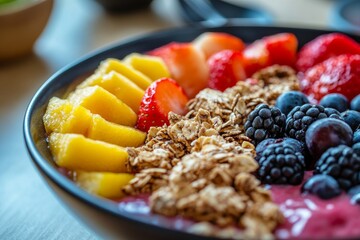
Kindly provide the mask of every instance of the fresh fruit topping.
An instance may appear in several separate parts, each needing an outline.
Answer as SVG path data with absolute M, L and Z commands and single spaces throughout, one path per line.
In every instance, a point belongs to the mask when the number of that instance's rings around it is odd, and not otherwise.
M 280 109 L 280 111 L 286 115 L 291 111 L 294 107 L 303 105 L 304 104 L 309 103 L 309 101 L 306 96 L 306 95 L 301 92 L 297 91 L 290 91 L 282 94 L 277 98 L 275 106 Z
M 305 73 L 304 77 L 301 81 L 302 88 L 304 93 L 308 95 L 309 97 L 318 101 L 326 95 L 332 93 L 339 93 L 343 95 L 350 101 L 360 92 L 360 55 L 342 55 L 330 58 L 323 62 L 318 64 L 311 68 Z
M 354 132 L 353 139 L 353 144 L 360 143 L 360 128 L 358 129 Z
M 193 98 L 199 91 L 207 87 L 208 83 L 209 76 L 209 72 L 207 64 L 204 56 L 202 52 L 189 43 L 170 43 L 147 53 L 150 54 L 148 55 L 161 57 L 163 59 L 171 74 L 171 77 L 183 88 L 189 98 Z
M 337 33 L 333 33 L 320 36 L 309 42 L 302 47 L 299 52 L 296 64 L 297 70 L 301 72 L 306 72 L 310 68 L 317 64 L 322 62 L 331 57 L 332 57 L 344 54 L 360 54 L 360 45 L 355 41 L 345 35 Z
M 357 155 L 360 156 L 360 143 L 355 143 L 352 147 L 352 148 Z
M 352 204 L 360 204 L 360 185 L 356 185 L 358 186 L 355 186 L 349 189 L 347 193 L 351 198 L 350 201 Z
M 256 147 L 256 158 L 258 159 L 262 156 L 262 152 L 269 146 L 274 144 L 278 144 L 281 143 L 289 145 L 293 147 L 295 151 L 299 152 L 305 156 L 306 154 L 306 149 L 305 144 L 295 139 L 291 138 L 266 138 L 266 139 L 260 142 Z
M 217 32 L 207 32 L 200 35 L 193 41 L 193 45 L 197 48 L 204 53 L 206 59 L 207 59 L 214 54 L 223 50 L 225 50 L 242 51 L 245 47 L 245 45 L 243 41 L 239 38 L 230 34 Z
M 168 117 L 168 113 L 171 111 L 177 114 L 184 114 L 186 111 L 186 106 L 188 99 L 185 93 L 181 87 L 173 80 L 168 78 L 162 78 L 152 83 L 146 91 L 141 103 L 139 111 L 138 121 L 136 126 L 139 130 L 144 131 L 148 131 L 150 127 L 155 126 L 162 126 L 165 124 L 169 124 Z
M 306 194 L 312 194 L 317 196 L 322 199 L 330 199 L 340 195 L 342 191 L 339 185 L 336 180 L 332 177 L 328 175 L 320 174 L 321 175 L 317 175 L 313 176 L 304 183 L 302 187 L 301 191 Z
M 306 104 L 294 107 L 288 115 L 286 121 L 286 126 L 285 130 L 287 136 L 298 140 L 305 143 L 305 134 L 309 126 L 314 122 L 319 119 L 331 117 L 340 119 L 340 113 L 333 109 L 329 108 L 325 108 L 319 105 Z
M 66 168 L 70 170 L 98 171 L 111 172 L 127 172 L 126 164 L 128 157 L 126 149 L 119 146 L 99 141 L 86 138 L 82 135 L 68 133 L 64 134 L 60 133 L 52 133 L 49 137 L 49 146 L 55 162 L 58 166 Z
M 344 120 L 351 128 L 354 131 L 359 128 L 360 124 L 360 112 L 358 112 L 353 110 L 350 110 L 343 112 L 341 115 Z
M 106 74 L 112 72 L 110 71 L 114 71 L 124 76 L 129 79 L 136 84 L 136 85 L 145 90 L 152 82 L 152 80 L 148 77 L 139 71 L 119 60 L 110 58 L 102 62 L 97 70 L 97 73 L 102 74 Z
M 86 191 L 92 194 L 95 194 L 102 197 L 109 198 L 119 198 L 124 196 L 122 189 L 124 187 L 130 182 L 130 180 L 134 178 L 134 174 L 124 173 L 119 173 L 99 172 L 95 172 L 76 171 L 74 174 L 75 183 Z
M 112 94 L 106 90 L 101 87 L 97 86 L 92 86 L 90 87 L 80 88 L 71 93 L 68 98 L 69 102 L 70 102 L 76 106 L 80 105 L 91 111 L 94 114 L 98 114 L 108 121 L 123 125 L 130 126 L 134 126 L 137 120 L 137 116 L 135 112 L 127 105 Z
M 357 95 L 357 96 L 353 98 L 350 104 L 350 109 L 353 110 L 360 112 L 360 94 Z
M 246 136 L 250 138 L 257 144 L 267 138 L 275 138 L 282 137 L 284 132 L 285 123 L 286 117 L 278 108 L 274 107 L 270 107 L 265 104 L 260 104 L 250 113 L 244 126 Z
M 126 104 L 137 114 L 140 104 L 141 100 L 144 94 L 144 90 L 139 87 L 133 82 L 121 74 L 114 71 L 112 71 L 107 74 L 93 74 L 83 82 L 77 86 L 77 89 L 84 88 L 91 86 L 98 86 L 103 88 L 111 93 Z
M 128 64 L 134 68 L 135 69 L 141 72 L 147 76 L 153 81 L 165 77 L 170 77 L 170 73 L 165 64 L 163 60 L 159 57 L 144 55 L 136 53 L 132 53 L 124 58 L 124 62 Z
M 243 62 L 242 55 L 240 52 L 229 50 L 223 50 L 213 55 L 209 58 L 208 63 L 210 75 L 208 86 L 213 89 L 223 91 L 228 88 L 234 86 L 238 81 L 246 79 L 246 75 L 243 66 Z
M 339 111 L 339 112 L 343 112 L 347 110 L 349 106 L 349 103 L 347 99 L 344 95 L 337 93 L 333 93 L 325 96 L 321 99 L 319 104 L 326 108 L 333 108 Z
M 270 184 L 287 184 L 296 185 L 301 183 L 304 175 L 305 165 L 304 158 L 302 154 L 289 145 L 281 143 L 271 145 L 263 151 L 261 158 L 258 160 L 259 164 L 258 176 L 263 183 Z
M 244 55 L 244 64 L 247 76 L 252 76 L 252 74 L 261 69 L 267 66 L 276 64 L 293 66 L 295 64 L 297 47 L 298 44 L 295 35 L 288 33 L 283 33 L 265 37 L 262 39 L 258 40 L 246 47 L 243 53 Z
M 353 136 L 353 132 L 349 126 L 343 121 L 332 118 L 327 119 L 321 119 L 316 121 L 312 124 L 310 126 L 306 132 L 306 144 L 310 153 L 315 160 L 319 159 L 322 154 L 328 149 L 340 145 L 346 145 L 351 146 Z
M 321 157 L 317 162 L 315 167 L 314 174 L 324 174 L 332 176 L 339 184 L 342 189 L 347 190 L 354 186 L 359 185 L 360 183 L 359 170 L 360 172 L 360 157 L 354 152 L 352 148 L 345 145 L 340 145 L 333 148 L 328 149 Z

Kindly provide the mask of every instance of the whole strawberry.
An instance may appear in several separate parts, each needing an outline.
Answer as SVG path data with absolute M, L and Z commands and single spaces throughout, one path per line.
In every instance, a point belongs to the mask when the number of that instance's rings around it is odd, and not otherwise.
M 223 50 L 213 55 L 209 58 L 208 63 L 210 74 L 208 85 L 210 88 L 218 90 L 223 91 L 228 88 L 233 86 L 238 82 L 236 81 L 245 80 L 246 76 L 245 71 L 243 67 L 243 60 L 241 52 L 229 50 Z
M 311 67 L 317 64 L 322 62 L 328 58 L 344 54 L 360 54 L 360 45 L 355 41 L 343 34 L 337 33 L 333 33 L 324 35 L 318 37 L 308 43 L 301 48 L 298 54 L 298 58 L 296 64 L 297 70 L 301 72 L 305 72 Z
M 140 105 L 137 122 L 136 126 L 139 130 L 147 132 L 152 126 L 162 126 L 165 124 L 169 124 L 168 113 L 171 111 L 178 114 L 186 114 L 186 103 L 189 101 L 183 89 L 173 80 L 169 78 L 163 78 L 153 82 L 147 89 Z
M 345 96 L 349 101 L 357 95 L 360 91 L 360 55 L 341 55 L 339 56 L 333 57 L 311 68 L 305 73 L 303 81 L 307 83 L 306 87 L 304 91 L 310 98 L 315 100 L 320 101 L 321 98 L 330 93 L 339 93 Z

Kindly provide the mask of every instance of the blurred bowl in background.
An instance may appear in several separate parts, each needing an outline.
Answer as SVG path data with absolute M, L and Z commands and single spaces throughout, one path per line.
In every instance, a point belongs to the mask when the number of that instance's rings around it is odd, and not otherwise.
M 48 21 L 53 5 L 53 0 L 6 0 L 0 1 L 0 61 L 15 59 L 31 52 L 34 44 L 44 29 Z
M 107 10 L 113 12 L 122 12 L 131 10 L 135 10 L 145 8 L 149 6 L 152 1 L 153 0 L 95 0 L 100 4 Z
M 360 1 L 358 0 L 341 0 L 343 1 L 339 1 L 335 4 L 333 12 L 331 17 L 331 23 L 332 27 L 333 27 L 340 30 L 345 31 L 356 33 L 360 35 Z

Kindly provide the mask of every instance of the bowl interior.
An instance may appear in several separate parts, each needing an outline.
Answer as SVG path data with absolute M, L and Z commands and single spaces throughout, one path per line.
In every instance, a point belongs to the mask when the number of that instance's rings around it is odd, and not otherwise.
M 96 68 L 102 60 L 112 57 L 121 59 L 128 54 L 134 52 L 143 53 L 170 42 L 175 41 L 183 42 L 192 40 L 200 34 L 207 31 L 226 32 L 240 37 L 246 42 L 251 42 L 265 36 L 283 32 L 290 32 L 295 34 L 298 38 L 300 46 L 320 35 L 328 33 L 331 31 L 320 30 L 278 27 L 254 26 L 231 26 L 215 28 L 206 28 L 199 25 L 194 27 L 183 27 L 154 33 L 119 43 L 106 49 L 91 54 L 62 69 L 55 74 L 41 86 L 32 99 L 25 114 L 24 125 L 24 132 L 25 142 L 29 153 L 32 159 L 39 169 L 44 174 L 59 187 L 85 203 L 122 218 L 126 218 L 130 220 L 155 225 L 150 218 L 144 218 L 119 210 L 116 203 L 90 195 L 78 187 L 58 171 L 53 161 L 45 140 L 46 138 L 45 131 L 43 126 L 42 117 L 49 99 L 54 96 L 60 97 L 77 82 L 90 75 Z M 350 35 L 354 39 L 360 42 L 360 36 Z

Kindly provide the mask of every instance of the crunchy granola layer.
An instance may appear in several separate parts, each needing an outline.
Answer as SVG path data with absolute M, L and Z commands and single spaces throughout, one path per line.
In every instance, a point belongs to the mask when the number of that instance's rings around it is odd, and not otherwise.
M 291 68 L 282 66 L 272 66 L 256 73 L 251 81 L 238 82 L 236 86 L 228 89 L 224 92 L 208 89 L 202 91 L 187 104 L 189 111 L 184 117 L 170 112 L 169 116 L 170 126 L 152 127 L 148 133 L 145 144 L 137 148 L 128 148 L 129 158 L 127 166 L 129 170 L 136 173 L 135 177 L 124 189 L 125 193 L 132 195 L 143 193 L 151 193 L 150 204 L 152 211 L 168 216 L 180 215 L 198 221 L 189 231 L 216 236 L 226 236 L 231 233 L 231 238 L 273 238 L 272 232 L 278 224 L 282 222 L 283 217 L 277 205 L 273 203 L 269 191 L 264 188 L 253 174 L 257 170 L 258 166 L 255 160 L 255 147 L 251 144 L 251 140 L 244 135 L 244 123 L 248 115 L 258 104 L 263 103 L 274 105 L 276 99 L 281 93 L 291 90 L 298 90 L 299 86 L 295 73 Z M 238 231 L 234 226 L 240 227 L 244 231 Z

